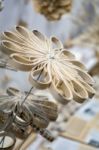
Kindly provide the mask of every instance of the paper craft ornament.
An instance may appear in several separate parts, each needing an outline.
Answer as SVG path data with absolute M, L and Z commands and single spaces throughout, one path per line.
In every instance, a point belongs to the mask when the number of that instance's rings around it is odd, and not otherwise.
M 44 137 L 50 141 L 54 140 L 53 139 L 53 135 L 52 137 L 47 129 L 46 129 L 50 122 L 56 120 L 58 115 L 57 106 L 54 102 L 48 101 L 48 98 L 43 96 L 38 96 L 31 94 L 28 96 L 27 100 L 23 103 L 22 103 L 27 94 L 27 92 L 25 93 L 23 93 L 17 89 L 13 88 L 8 88 L 7 91 L 8 95 L 1 95 L 0 98 L 0 111 L 2 111 L 7 116 L 5 120 L 5 122 L 3 122 L 3 126 L 0 126 L 0 131 L 4 131 L 8 130 L 9 126 L 13 126 L 13 124 L 17 126 L 15 127 L 18 127 L 20 131 L 25 129 L 29 126 L 31 126 L 34 130 L 35 131 L 39 133 Z M 4 115 L 2 115 L 3 117 L 4 119 Z
M 72 5 L 72 0 L 45 0 L 47 1 L 39 0 L 33 0 L 34 8 L 36 8 L 36 11 L 44 15 L 47 19 L 51 21 L 58 20 L 62 17 L 61 16 L 69 12 L 70 12 Z
M 48 38 L 38 31 L 37 30 L 33 30 L 33 32 L 32 32 L 25 28 L 20 26 L 17 26 L 15 30 L 7 32 L 4 32 L 2 38 L 2 51 L 9 55 L 10 57 L 10 64 L 16 68 L 17 69 L 23 71 L 28 71 L 30 72 L 29 79 L 30 83 L 35 87 L 39 89 L 44 89 L 49 88 L 55 99 L 64 104 L 65 102 L 65 104 L 69 102 L 74 99 L 76 101 L 80 103 L 84 102 L 86 99 L 90 98 L 94 95 L 95 91 L 92 87 L 92 86 L 94 82 L 90 75 L 88 74 L 86 69 L 84 65 L 80 62 L 76 60 L 75 56 L 69 51 L 66 49 L 64 49 L 63 45 L 60 40 L 53 36 L 49 38 Z M 40 76 L 39 80 L 37 80 L 38 75 L 39 76 Z

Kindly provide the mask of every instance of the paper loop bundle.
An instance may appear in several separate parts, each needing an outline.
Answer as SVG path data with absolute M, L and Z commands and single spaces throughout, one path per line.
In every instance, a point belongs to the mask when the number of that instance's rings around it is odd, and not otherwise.
M 2 38 L 2 51 L 9 55 L 11 59 L 10 64 L 16 68 L 22 71 L 30 71 L 29 79 L 31 84 L 37 88 L 42 89 L 44 89 L 49 88 L 55 98 L 62 103 L 67 103 L 73 99 L 78 102 L 81 103 L 85 100 L 93 96 L 95 92 L 92 86 L 94 82 L 90 75 L 88 74 L 86 69 L 84 65 L 78 61 L 77 61 L 75 57 L 71 52 L 66 50 L 63 46 L 60 40 L 55 37 L 52 37 L 48 38 L 38 31 L 33 29 L 33 33 L 27 29 L 23 27 L 19 26 L 14 31 L 4 32 Z M 38 79 L 39 76 L 39 81 Z
M 38 96 L 31 94 L 28 96 L 27 100 L 23 103 L 22 103 L 27 94 L 27 92 L 20 92 L 18 89 L 12 88 L 11 87 L 7 89 L 7 92 L 8 94 L 0 96 L 0 132 L 3 131 L 8 132 L 6 131 L 12 132 L 15 126 L 16 126 L 16 130 L 18 127 L 18 131 L 19 131 L 23 130 L 31 126 L 34 130 L 35 131 L 40 133 L 41 134 L 40 132 L 43 132 L 42 135 L 42 137 L 44 133 L 45 137 L 49 140 L 53 137 L 48 135 L 50 134 L 45 135 L 46 129 L 50 122 L 56 120 L 58 115 L 57 106 L 56 104 L 50 101 L 48 101 L 48 98 L 43 96 Z M 23 132 L 22 133 L 23 135 Z
M 38 12 L 44 15 L 47 19 L 51 21 L 55 20 L 59 20 L 63 14 L 65 14 L 69 12 L 70 12 L 72 5 L 72 0 L 45 0 L 47 1 L 39 0 L 33 0 L 34 7 L 36 8 L 37 12 Z
M 43 96 L 38 96 L 31 94 L 28 97 L 26 101 L 25 101 L 22 106 L 22 101 L 26 95 L 27 94 L 25 94 L 14 88 L 8 88 L 7 93 L 9 94 L 7 95 L 1 95 L 0 100 L 0 110 L 8 112 L 14 112 L 13 115 L 16 115 L 16 119 L 14 120 L 16 124 L 21 126 L 24 127 L 28 126 L 28 125 L 32 124 L 32 121 L 34 124 L 38 124 L 39 127 L 43 128 L 47 127 L 50 121 L 55 121 L 57 117 L 57 105 L 55 103 L 48 101 L 48 98 Z M 49 114 L 50 110 L 52 112 Z

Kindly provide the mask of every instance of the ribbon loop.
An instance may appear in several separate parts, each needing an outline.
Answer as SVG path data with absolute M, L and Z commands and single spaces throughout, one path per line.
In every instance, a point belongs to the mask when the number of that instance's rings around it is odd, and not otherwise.
M 50 73 L 46 72 L 44 67 L 40 67 L 42 68 L 36 68 L 32 69 L 32 71 L 30 73 L 29 79 L 32 84 L 37 88 L 41 89 L 45 89 L 49 87 L 51 83 L 51 77 Z M 39 80 L 36 79 L 40 76 Z
M 49 39 L 51 39 L 52 47 L 52 48 L 59 49 L 59 50 L 63 49 L 63 45 L 59 39 L 53 36 Z

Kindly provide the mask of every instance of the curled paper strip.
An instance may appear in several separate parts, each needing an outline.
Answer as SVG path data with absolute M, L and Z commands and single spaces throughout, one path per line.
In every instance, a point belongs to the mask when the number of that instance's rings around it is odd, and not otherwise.
M 67 103 L 73 99 L 78 102 L 81 103 L 83 102 L 90 97 L 94 95 L 95 91 L 92 87 L 92 86 L 94 82 L 90 75 L 88 74 L 86 69 L 84 65 L 80 62 L 76 60 L 75 56 L 69 51 L 65 49 L 64 49 L 63 45 L 60 40 L 55 37 L 52 37 L 48 38 L 38 31 L 37 30 L 33 30 L 33 32 L 32 32 L 25 28 L 20 26 L 18 26 L 14 31 L 4 32 L 2 36 L 2 51 L 9 55 L 11 59 L 10 63 L 16 68 L 22 71 L 30 71 L 29 79 L 31 84 L 37 88 L 42 89 L 50 88 L 50 90 L 55 98 L 62 103 Z M 39 75 L 40 75 L 40 77 L 38 81 L 37 78 Z
M 33 0 L 34 6 L 36 8 L 37 12 L 38 12 L 44 15 L 47 19 L 51 21 L 54 20 L 58 20 L 62 17 L 61 16 L 71 11 L 72 4 L 72 0 L 52 0 L 54 1 L 46 0 L 47 1 L 39 0 Z
M 8 132 L 2 132 L 0 133 L 0 150 L 10 150 L 13 149 L 14 146 L 16 141 L 16 138 L 15 138 L 14 134 Z M 3 142 L 4 142 L 4 143 Z M 2 143 L 3 143 L 3 144 Z

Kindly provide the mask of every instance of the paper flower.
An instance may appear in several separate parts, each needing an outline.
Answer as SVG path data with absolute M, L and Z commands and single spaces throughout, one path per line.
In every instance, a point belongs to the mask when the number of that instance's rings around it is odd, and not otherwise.
M 26 126 L 34 124 L 36 125 L 40 128 L 46 128 L 48 125 L 50 121 L 55 121 L 57 117 L 57 105 L 55 103 L 48 101 L 48 98 L 43 96 L 38 96 L 31 94 L 28 97 L 26 101 L 22 104 L 22 101 L 23 103 L 25 96 L 26 98 L 26 93 L 23 93 L 18 90 L 14 88 L 8 88 L 7 93 L 8 91 L 8 95 L 1 95 L 0 98 L 0 110 L 5 112 L 9 112 L 11 114 L 10 112 L 13 112 L 14 116 L 16 116 L 14 120 L 14 123 L 18 125 L 20 127 L 28 127 Z M 13 122 L 13 119 L 12 120 Z
M 38 12 L 44 15 L 47 19 L 51 21 L 54 20 L 59 20 L 63 14 L 68 13 L 66 12 L 70 12 L 72 4 L 72 0 L 52 0 L 54 1 L 50 0 L 45 0 L 47 1 L 39 0 L 33 0 L 34 5 L 34 9 L 35 7 L 37 11 Z
M 84 65 L 78 61 L 77 61 L 75 57 L 71 52 L 64 49 L 63 45 L 60 40 L 59 40 L 55 37 L 46 38 L 43 34 L 36 30 L 32 32 L 27 29 L 23 27 L 19 26 L 14 31 L 10 32 L 4 32 L 3 36 L 5 40 L 4 41 L 2 37 L 2 49 L 6 54 L 10 55 L 11 60 L 11 64 L 18 69 L 22 71 L 30 71 L 29 79 L 31 84 L 37 88 L 42 89 L 44 89 L 49 88 L 54 97 L 62 103 L 68 103 L 69 101 L 74 99 L 76 101 L 80 103 L 81 103 L 88 98 L 93 96 L 95 92 L 92 86 L 94 82 L 90 75 L 88 74 L 86 69 Z

